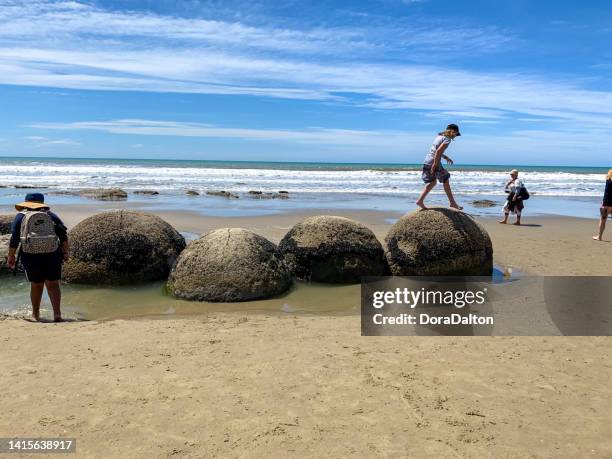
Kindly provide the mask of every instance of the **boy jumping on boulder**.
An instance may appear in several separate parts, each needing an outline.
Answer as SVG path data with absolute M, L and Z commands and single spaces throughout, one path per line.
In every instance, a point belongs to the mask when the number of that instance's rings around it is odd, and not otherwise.
M 438 181 L 442 182 L 451 207 L 462 211 L 462 209 L 455 200 L 450 185 L 450 173 L 441 166 L 441 159 L 444 158 L 452 166 L 453 160 L 444 153 L 451 141 L 460 135 L 459 128 L 456 124 L 449 124 L 446 129 L 438 134 L 425 158 L 422 173 L 422 180 L 426 185 L 416 203 L 422 209 L 427 209 L 424 203 L 425 198 L 435 186 Z

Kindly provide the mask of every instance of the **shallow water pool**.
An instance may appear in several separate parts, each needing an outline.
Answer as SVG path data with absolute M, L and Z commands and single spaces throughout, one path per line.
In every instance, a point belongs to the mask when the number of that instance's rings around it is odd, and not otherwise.
M 175 299 L 165 293 L 164 282 L 156 282 L 136 286 L 114 287 L 74 285 L 63 285 L 62 312 L 65 318 L 75 320 L 101 320 L 150 316 L 166 316 L 239 311 L 288 313 L 295 314 L 354 314 L 360 311 L 360 284 L 352 285 L 339 285 L 315 283 L 295 282 L 289 292 L 280 297 L 264 300 L 233 303 L 221 303 L 193 302 Z M 0 313 L 15 316 L 29 316 L 31 309 L 29 299 L 29 285 L 24 276 L 0 276 Z M 496 266 L 491 281 L 497 283 L 517 280 L 521 276 L 520 272 L 509 267 Z M 48 318 L 52 317 L 50 302 L 45 293 L 41 307 L 41 316 Z

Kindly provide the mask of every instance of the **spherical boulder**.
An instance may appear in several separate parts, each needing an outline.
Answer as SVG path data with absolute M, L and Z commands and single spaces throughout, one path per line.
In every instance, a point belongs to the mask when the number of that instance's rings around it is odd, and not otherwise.
M 9 234 L 11 233 L 11 229 L 12 223 L 15 217 L 15 214 L 1 214 L 0 217 L 0 235 L 5 234 Z
M 263 237 L 242 228 L 222 228 L 210 232 L 189 244 L 179 257 L 170 274 L 167 286 L 169 293 L 176 297 L 189 300 L 216 302 L 236 302 L 268 298 L 279 295 L 288 290 L 291 284 L 291 276 L 275 245 Z
M 385 254 L 393 275 L 404 276 L 441 276 L 445 275 L 470 276 L 491 276 L 493 268 L 493 250 L 491 241 L 487 231 L 464 212 L 447 208 L 435 207 L 430 209 L 416 211 L 406 215 L 397 221 L 390 229 L 385 239 Z
M 65 264 L 63 272 L 64 281 L 72 283 L 118 285 L 136 283 L 166 279 L 172 266 L 185 246 L 185 238 L 169 224 L 156 215 L 136 211 L 120 210 L 96 214 L 80 222 L 68 233 L 71 249 L 71 259 Z
M 348 218 L 333 216 L 313 216 L 305 219 L 294 226 L 285 236 L 280 243 L 279 248 L 292 274 L 297 278 L 310 281 L 332 283 L 358 283 L 362 277 L 387 275 L 388 270 L 382 246 L 372 231 L 362 224 Z

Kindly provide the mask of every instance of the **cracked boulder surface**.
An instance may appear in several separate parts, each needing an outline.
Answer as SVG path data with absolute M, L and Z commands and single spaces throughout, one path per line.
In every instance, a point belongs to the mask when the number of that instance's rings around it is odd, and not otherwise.
M 222 228 L 210 232 L 189 244 L 179 257 L 170 274 L 167 286 L 169 292 L 175 297 L 195 301 L 224 302 L 236 302 L 262 299 L 277 296 L 287 291 L 292 283 L 291 276 L 275 244 L 251 231 L 239 228 Z
M 124 210 L 96 214 L 80 222 L 68 233 L 71 247 L 71 259 L 64 265 L 63 278 L 66 282 L 73 283 L 107 285 L 121 285 L 161 280 L 166 279 L 172 266 L 185 246 L 184 237 L 169 224 L 158 216 L 148 213 Z
M 385 239 L 385 252 L 392 275 L 403 276 L 490 276 L 493 271 L 493 251 L 491 239 L 484 228 L 464 212 L 442 207 L 433 207 L 426 210 L 415 211 L 402 217 L 390 229 Z
M 292 274 L 299 279 L 316 282 L 335 283 L 358 283 L 364 276 L 382 276 L 387 274 L 388 270 L 382 246 L 372 231 L 361 223 L 347 218 L 335 216 L 313 216 L 305 219 L 294 226 L 285 236 L 280 243 L 279 248 Z

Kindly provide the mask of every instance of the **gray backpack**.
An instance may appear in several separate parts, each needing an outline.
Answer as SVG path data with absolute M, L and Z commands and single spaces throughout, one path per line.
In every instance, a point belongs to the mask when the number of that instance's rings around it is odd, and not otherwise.
M 55 230 L 55 223 L 47 211 L 22 211 L 24 216 L 21 225 L 20 239 L 21 245 L 21 250 L 26 253 L 37 254 L 53 253 L 59 248 L 59 239 Z

